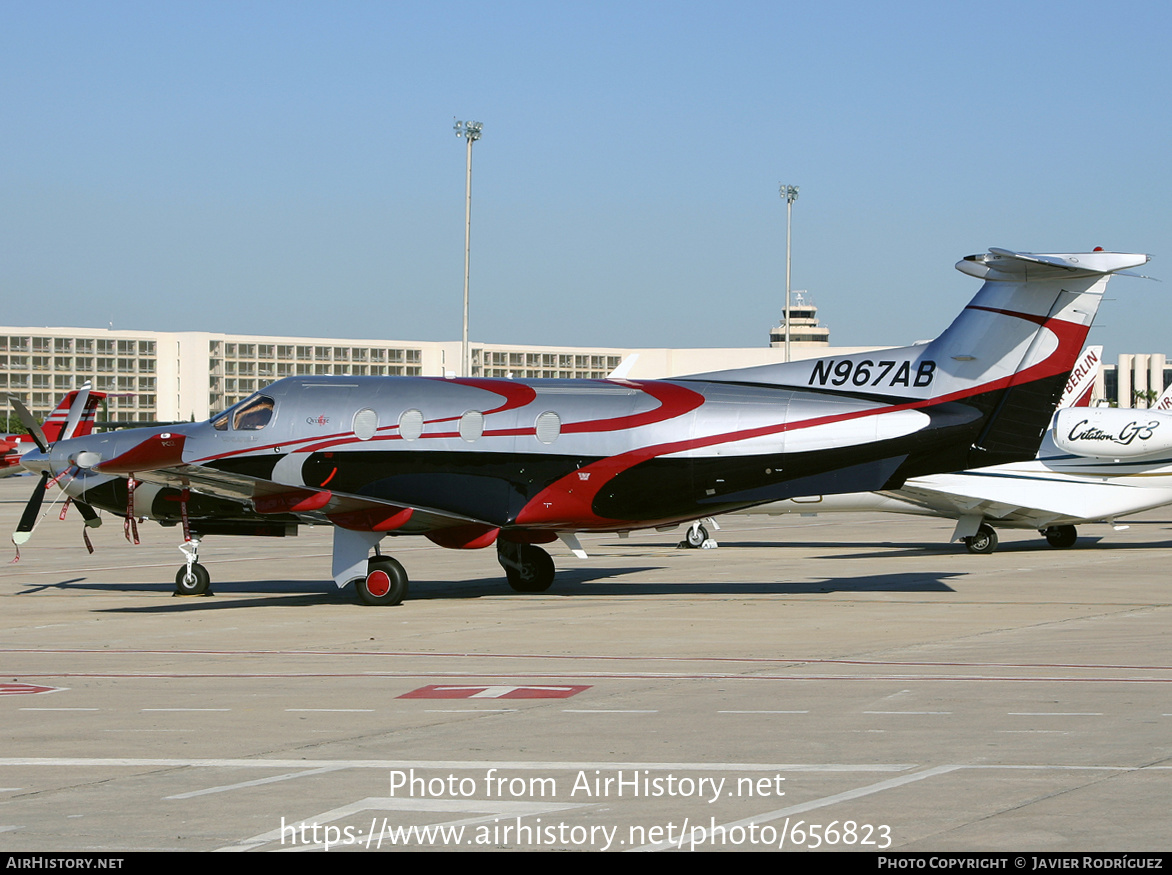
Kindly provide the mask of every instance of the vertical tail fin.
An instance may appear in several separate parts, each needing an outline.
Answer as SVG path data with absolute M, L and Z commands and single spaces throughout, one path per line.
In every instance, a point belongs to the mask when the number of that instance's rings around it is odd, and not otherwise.
M 957 459 L 954 468 L 983 466 L 1033 458 L 1078 356 L 1111 275 L 1148 262 L 1148 255 L 1097 251 L 1085 253 L 1037 254 L 991 249 L 987 254 L 968 256 L 956 265 L 961 272 L 985 280 L 979 292 L 942 334 L 929 344 L 697 375 L 688 379 L 711 379 L 795 388 L 923 409 L 959 402 L 980 412 L 977 436 L 967 457 Z
M 980 291 L 944 334 L 929 347 L 942 366 L 957 362 L 950 379 L 959 396 L 988 411 L 988 419 L 970 454 L 969 468 L 1031 457 L 1037 448 L 1076 361 L 1111 275 L 1148 262 L 1147 255 L 1103 252 L 1039 255 L 992 248 L 987 255 L 970 256 L 956 265 L 962 272 L 986 280 Z M 966 353 L 967 347 L 982 348 L 984 353 Z
M 1084 349 L 1072 371 L 1057 408 L 1078 407 L 1085 407 L 1089 406 L 1094 386 L 1101 364 L 1103 346 L 1093 345 Z
M 1152 406 L 1153 410 L 1164 412 L 1172 411 L 1172 385 L 1169 385 L 1163 392 Z

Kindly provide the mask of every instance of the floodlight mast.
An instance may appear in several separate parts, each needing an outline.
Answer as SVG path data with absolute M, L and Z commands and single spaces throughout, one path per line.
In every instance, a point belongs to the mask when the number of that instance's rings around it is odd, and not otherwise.
M 791 361 L 791 334 L 790 330 L 791 284 L 791 239 L 792 207 L 799 195 L 799 187 L 782 184 L 778 187 L 780 195 L 787 203 L 786 248 L 786 269 L 784 322 L 785 332 L 785 362 Z
M 463 137 L 467 143 L 466 180 L 466 226 L 464 266 L 462 349 L 461 375 L 465 377 L 471 376 L 468 326 L 469 302 L 470 229 L 472 162 L 472 144 L 480 139 L 483 126 L 482 122 L 453 120 L 456 137 Z

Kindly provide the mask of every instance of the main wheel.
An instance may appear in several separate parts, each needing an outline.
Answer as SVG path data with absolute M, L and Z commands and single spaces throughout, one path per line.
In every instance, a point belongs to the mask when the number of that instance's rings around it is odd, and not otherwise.
M 186 565 L 182 566 L 178 571 L 175 578 L 176 589 L 175 595 L 188 596 L 203 595 L 207 593 L 210 585 L 210 576 L 206 569 L 198 563 L 194 563 L 189 571 Z
M 406 598 L 408 591 L 408 579 L 405 571 L 395 559 L 383 556 L 370 559 L 368 565 L 367 577 L 355 579 L 355 584 L 360 599 L 364 604 L 374 606 L 397 606 Z
M 1055 548 L 1064 549 L 1068 549 L 1074 546 L 1077 540 L 1077 530 L 1075 526 L 1070 525 L 1048 527 L 1043 533 L 1048 543 Z
M 506 577 L 511 588 L 516 592 L 529 593 L 544 592 L 551 586 L 555 575 L 555 567 L 551 556 L 544 550 L 533 545 L 522 544 L 517 546 L 516 562 L 518 566 L 505 565 Z
M 709 537 L 707 529 L 702 525 L 698 526 L 689 526 L 685 538 L 687 545 L 691 548 L 700 548 Z
M 982 524 L 974 536 L 964 538 L 964 542 L 969 552 L 975 554 L 992 554 L 998 547 L 998 537 L 995 530 L 987 524 Z

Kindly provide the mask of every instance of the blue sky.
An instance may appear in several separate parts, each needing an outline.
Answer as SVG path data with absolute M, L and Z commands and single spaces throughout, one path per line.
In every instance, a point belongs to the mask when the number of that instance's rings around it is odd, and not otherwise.
M 1104 248 L 1152 253 L 1148 272 L 1166 281 L 1115 280 L 1093 336 L 1108 352 L 1172 351 L 1171 7 L 1161 3 L 987 3 L 307 2 L 0 2 L 0 286 L 9 325 L 70 325 L 405 339 L 459 339 L 463 265 L 464 143 L 452 134 L 452 116 L 482 120 L 485 134 L 473 151 L 472 338 L 491 342 L 601 346 L 759 346 L 780 313 L 784 284 L 784 210 L 777 184 L 795 184 L 793 287 L 810 289 L 837 345 L 901 344 L 936 335 L 977 287 L 951 268 L 959 257 L 994 246 L 1041 252 Z

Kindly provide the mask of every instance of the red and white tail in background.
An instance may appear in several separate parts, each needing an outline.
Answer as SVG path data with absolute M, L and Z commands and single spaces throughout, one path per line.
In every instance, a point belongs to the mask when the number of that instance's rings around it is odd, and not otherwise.
M 1170 384 L 1163 392 L 1153 405 L 1152 409 L 1163 412 L 1172 412 L 1172 384 Z
M 1102 345 L 1097 346 L 1089 346 L 1084 349 L 1072 371 L 1062 396 L 1058 403 L 1057 408 L 1078 407 L 1089 407 L 1096 378 L 1102 363 Z
M 42 425 L 43 434 L 49 443 L 72 437 L 79 437 L 91 434 L 95 423 L 97 410 L 107 393 L 92 391 L 88 380 L 83 386 L 66 394 Z M 34 436 L 27 434 L 0 435 L 0 477 L 21 473 L 25 470 L 19 466 L 20 456 L 36 446 Z
M 58 440 L 84 436 L 91 433 L 96 419 L 96 412 L 102 400 L 108 397 L 106 393 L 91 390 L 88 380 L 83 386 L 66 394 L 58 405 L 43 424 L 42 429 L 50 444 Z

